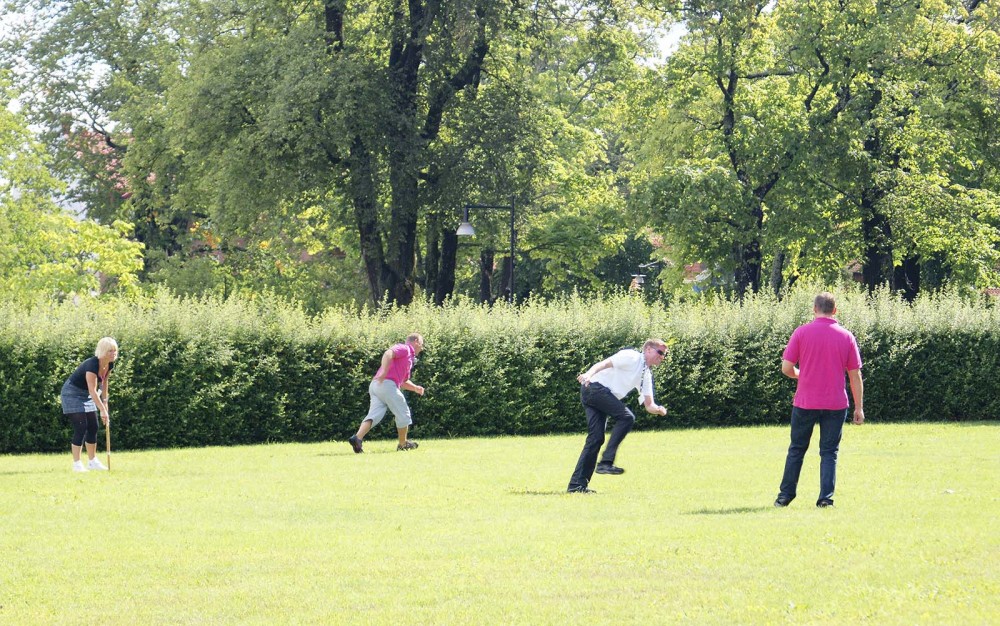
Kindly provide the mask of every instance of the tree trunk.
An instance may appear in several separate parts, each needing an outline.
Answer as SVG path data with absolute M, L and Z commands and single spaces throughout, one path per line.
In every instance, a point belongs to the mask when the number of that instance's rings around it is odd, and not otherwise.
M 378 304 L 382 302 L 385 295 L 383 284 L 383 277 L 385 268 L 383 247 L 378 227 L 378 209 L 375 203 L 376 196 L 371 155 L 360 138 L 356 136 L 352 143 L 348 164 L 348 185 L 355 213 L 356 223 L 360 237 L 360 247 L 368 284 L 373 303 Z
M 873 194 L 865 192 L 862 199 L 862 207 L 863 215 L 862 222 L 863 252 L 864 256 L 862 273 L 864 283 L 870 293 L 882 285 L 889 284 L 892 275 L 893 265 L 892 234 L 890 225 L 886 216 L 874 209 L 871 198 Z
M 862 237 L 864 260 L 862 272 L 864 283 L 870 293 L 882 285 L 891 285 L 894 271 L 893 265 L 894 245 L 892 227 L 888 217 L 880 209 L 881 202 L 888 195 L 888 190 L 875 181 L 875 168 L 886 159 L 880 131 L 876 126 L 865 139 L 863 146 L 870 162 L 875 165 L 867 175 L 866 182 L 862 187 L 860 204 L 862 223 Z M 872 92 L 866 114 L 871 120 L 884 95 L 879 88 Z
M 754 191 L 754 199 L 749 211 L 754 221 L 753 229 L 749 232 L 750 242 L 737 246 L 736 252 L 738 265 L 736 270 L 735 279 L 737 292 L 741 297 L 746 294 L 748 290 L 754 293 L 758 293 L 760 288 L 762 261 L 762 256 L 760 239 L 763 225 L 763 198 L 777 180 L 779 175 L 775 172 L 771 177 L 770 182 Z
M 741 297 L 748 292 L 757 293 L 760 287 L 761 259 L 760 242 L 755 238 L 748 243 L 737 246 L 737 267 L 734 275 L 737 292 Z
M 349 169 L 349 184 L 361 240 L 361 249 L 373 302 L 381 303 L 386 296 L 395 304 L 406 305 L 413 301 L 417 225 L 421 207 L 418 179 L 428 160 L 424 152 L 428 144 L 437 138 L 449 105 L 455 94 L 469 86 L 478 87 L 482 65 L 489 50 L 489 3 L 476 3 L 476 10 L 468 15 L 467 27 L 474 36 L 467 51 L 455 59 L 459 63 L 450 65 L 451 71 L 429 77 L 422 92 L 420 73 L 428 64 L 423 54 L 427 37 L 436 31 L 432 26 L 443 19 L 442 2 L 424 0 L 411 0 L 393 3 L 388 13 L 390 40 L 384 78 L 386 90 L 380 100 L 384 113 L 371 122 L 379 139 L 388 149 L 387 161 L 390 217 L 388 224 L 378 222 L 381 184 L 377 184 L 371 148 L 354 155 L 356 146 L 352 146 Z M 458 242 L 453 235 L 442 229 L 440 256 L 438 244 L 429 240 L 426 284 L 428 294 L 433 290 L 435 301 L 441 304 L 454 288 L 455 254 Z M 326 43 L 332 57 L 344 52 L 345 0 L 323 0 Z M 436 182 L 427 181 L 432 190 Z M 424 120 L 417 119 L 424 110 Z
M 422 57 L 422 45 L 419 39 L 400 37 L 394 44 L 390 54 L 389 69 L 391 101 L 390 118 L 387 130 L 391 217 L 386 243 L 386 258 L 388 269 L 386 287 L 393 302 L 400 305 L 406 305 L 412 302 L 414 290 L 413 281 L 415 242 L 419 201 L 417 173 L 423 142 L 415 140 L 416 124 L 417 75 Z M 420 7 L 419 3 L 411 3 L 411 18 L 413 24 L 420 23 L 419 15 L 412 13 Z
M 772 262 L 771 272 L 769 284 L 770 289 L 776 296 L 780 296 L 783 283 L 783 267 L 786 257 L 786 253 L 780 250 L 775 256 Z
M 391 221 L 386 243 L 386 262 L 388 267 L 386 288 L 392 301 L 399 305 L 409 305 L 412 301 L 414 292 L 413 275 L 415 263 L 415 245 L 418 207 L 417 186 L 417 179 L 414 172 L 406 165 L 412 161 L 409 155 L 400 150 L 390 157 L 390 182 L 392 190 Z
M 425 237 L 425 253 L 423 261 L 423 268 L 424 276 L 423 287 L 426 294 L 432 295 L 436 293 L 438 272 L 440 264 L 440 215 L 433 214 L 428 216 Z
M 435 304 L 441 306 L 454 289 L 456 263 L 458 243 L 458 237 L 452 227 L 442 228 L 443 221 L 439 214 L 434 214 L 428 220 L 426 236 L 426 253 L 423 266 L 425 277 L 424 291 L 432 297 Z
M 453 293 L 455 284 L 455 276 L 458 241 L 458 237 L 454 230 L 449 228 L 442 232 L 441 242 L 440 261 L 434 291 L 434 301 L 438 306 L 443 305 L 448 296 Z
M 499 282 L 500 288 L 500 292 L 497 296 L 506 299 L 504 300 L 512 301 L 510 274 L 511 274 L 511 261 L 509 256 L 503 256 L 501 262 L 501 269 Z
M 893 289 L 897 291 L 901 291 L 903 296 L 907 301 L 912 302 L 919 293 L 921 265 L 919 257 L 910 255 L 904 258 L 899 266 L 894 267 L 893 274 Z
M 480 279 L 479 302 L 492 304 L 494 300 L 492 294 L 492 282 L 495 265 L 495 254 L 494 250 L 487 248 L 482 248 L 480 256 Z

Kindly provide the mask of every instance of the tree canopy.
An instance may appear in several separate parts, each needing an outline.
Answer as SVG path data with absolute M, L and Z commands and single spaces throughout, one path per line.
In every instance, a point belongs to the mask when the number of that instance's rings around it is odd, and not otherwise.
M 781 287 L 802 277 L 837 283 L 855 265 L 869 289 L 886 284 L 912 297 L 919 289 L 951 283 L 982 287 L 1000 283 L 1000 201 L 997 118 L 1000 87 L 1000 42 L 997 7 L 975 0 L 884 3 L 800 0 L 657 3 L 623 0 L 514 2 L 402 0 L 323 1 L 233 0 L 12 0 L 21 17 L 0 42 L 0 63 L 11 70 L 23 111 L 49 156 L 46 166 L 94 221 L 119 227 L 145 247 L 139 281 L 187 293 L 267 290 L 298 299 L 314 310 L 338 302 L 407 303 L 420 296 L 440 303 L 457 291 L 499 298 L 517 266 L 516 297 L 623 285 L 620 266 L 662 261 L 664 288 L 676 287 L 682 267 L 699 261 L 713 276 L 713 284 L 741 293 Z M 508 223 L 499 214 L 475 213 L 476 238 L 461 242 L 454 232 L 465 204 L 515 205 L 515 256 L 511 260 Z M 680 46 L 660 59 L 659 38 L 679 20 L 686 27 Z

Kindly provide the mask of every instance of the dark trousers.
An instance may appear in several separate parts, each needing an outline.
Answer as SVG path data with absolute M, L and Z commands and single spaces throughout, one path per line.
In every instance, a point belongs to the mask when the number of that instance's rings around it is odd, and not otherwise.
M 818 423 L 820 428 L 819 451 L 821 459 L 820 468 L 820 493 L 817 502 L 824 500 L 833 501 L 836 478 L 836 466 L 843 428 L 849 409 L 828 410 L 818 409 L 804 409 L 793 407 L 791 419 L 791 440 L 786 459 L 779 497 L 790 501 L 796 497 L 797 486 L 804 457 L 809 446 L 814 427 Z
M 595 470 L 600 449 L 605 440 L 605 431 L 609 417 L 614 418 L 615 422 L 601 461 L 613 465 L 619 445 L 634 425 L 635 416 L 610 390 L 597 382 L 581 386 L 581 400 L 587 416 L 588 432 L 586 441 L 569 484 L 570 489 L 587 487 Z
M 85 442 L 92 444 L 96 443 L 96 437 L 98 430 L 97 413 L 92 411 L 91 412 L 75 413 L 67 414 L 75 430 L 72 439 L 73 446 L 82 446 Z

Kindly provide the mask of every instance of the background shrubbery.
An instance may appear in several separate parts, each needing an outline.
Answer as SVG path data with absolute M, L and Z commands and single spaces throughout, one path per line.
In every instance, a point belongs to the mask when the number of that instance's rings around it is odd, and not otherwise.
M 669 358 L 656 374 L 657 398 L 671 409 L 668 417 L 650 416 L 636 406 L 639 428 L 774 424 L 787 420 L 794 383 L 779 374 L 780 354 L 794 327 L 810 319 L 813 291 L 801 290 L 781 300 L 753 296 L 740 304 L 716 298 L 674 303 L 668 309 L 625 295 L 488 308 L 461 300 L 440 309 L 426 304 L 379 312 L 334 310 L 316 318 L 278 300 L 182 300 L 164 295 L 141 301 L 59 306 L 32 310 L 0 309 L 0 452 L 52 451 L 66 449 L 71 431 L 59 405 L 59 390 L 67 375 L 92 352 L 99 336 L 117 337 L 122 352 L 110 385 L 115 448 L 135 448 L 346 439 L 368 409 L 367 385 L 385 348 L 414 330 L 424 334 L 427 346 L 413 372 L 414 381 L 427 387 L 426 397 L 408 394 L 415 421 L 414 437 L 475 436 L 583 431 L 584 422 L 575 375 L 623 346 L 639 346 L 647 336 L 661 336 L 672 346 Z M 852 292 L 838 294 L 839 320 L 857 336 L 864 359 L 867 419 L 883 421 L 995 419 L 1000 413 L 1000 311 L 988 302 L 951 295 L 923 297 L 911 306 L 885 293 L 872 297 Z M 375 436 L 395 436 L 390 426 L 380 426 Z

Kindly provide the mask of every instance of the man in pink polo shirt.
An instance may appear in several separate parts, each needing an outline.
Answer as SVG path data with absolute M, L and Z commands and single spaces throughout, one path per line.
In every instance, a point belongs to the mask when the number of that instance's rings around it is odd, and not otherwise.
M 791 415 L 791 438 L 779 494 L 773 506 L 785 508 L 795 497 L 801 468 L 816 422 L 820 427 L 820 492 L 817 507 L 833 506 L 838 450 L 849 407 L 844 375 L 846 371 L 854 401 L 854 424 L 864 423 L 862 365 L 859 350 L 854 336 L 833 318 L 837 312 L 834 295 L 824 291 L 814 299 L 814 321 L 796 328 L 782 355 L 782 373 L 798 381 Z
M 424 340 L 420 334 L 414 333 L 408 336 L 404 344 L 396 344 L 383 353 L 380 367 L 369 386 L 370 408 L 368 413 L 361 423 L 357 433 L 348 439 L 355 453 L 363 453 L 362 441 L 366 434 L 382 420 L 388 410 L 394 414 L 398 437 L 397 450 L 405 451 L 417 448 L 418 443 L 407 439 L 408 428 L 412 424 L 411 413 L 401 390 L 413 391 L 422 396 L 425 388 L 412 383 L 409 379 L 412 367 L 424 346 Z

